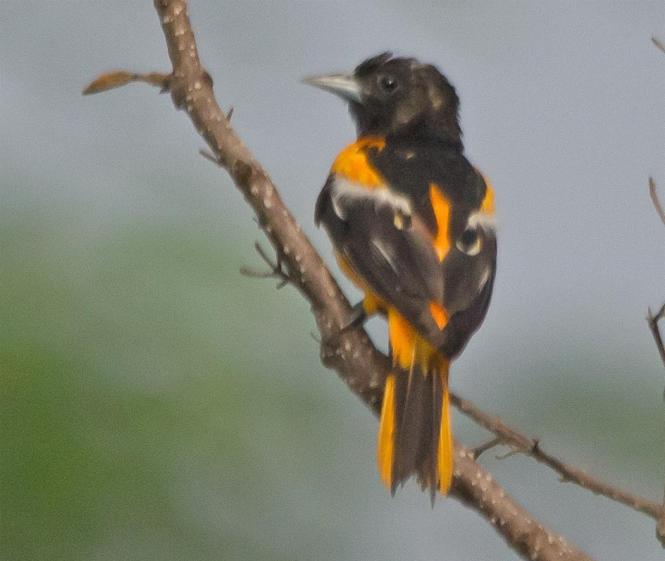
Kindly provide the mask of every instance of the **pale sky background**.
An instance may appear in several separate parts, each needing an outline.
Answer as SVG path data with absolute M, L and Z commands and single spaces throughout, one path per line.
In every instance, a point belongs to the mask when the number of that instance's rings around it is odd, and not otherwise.
M 493 302 L 485 323 L 452 370 L 453 389 L 542 440 L 547 449 L 582 467 L 656 500 L 662 498 L 665 461 L 662 394 L 665 376 L 644 318 L 648 306 L 657 307 L 665 300 L 665 231 L 648 199 L 647 178 L 653 174 L 665 201 L 665 55 L 649 42 L 653 34 L 665 39 L 665 3 L 658 1 L 365 2 L 191 1 L 190 12 L 203 62 L 213 78 L 221 105 L 234 108 L 233 125 L 274 179 L 288 205 L 330 264 L 330 242 L 313 225 L 313 205 L 335 153 L 354 138 L 353 124 L 340 100 L 299 83 L 305 75 L 351 69 L 365 57 L 387 50 L 437 64 L 458 89 L 467 155 L 494 183 L 499 221 L 499 265 Z M 250 211 L 224 174 L 196 153 L 204 145 L 183 113 L 174 111 L 170 98 L 139 84 L 86 99 L 79 92 L 98 73 L 117 68 L 145 71 L 169 69 L 163 36 L 151 1 L 28 1 L 0 1 L 0 210 L 71 217 L 62 231 L 94 253 L 96 240 L 139 224 L 182 223 L 189 227 L 215 223 L 238 257 L 225 281 L 261 298 L 299 302 L 295 295 L 267 290 L 233 272 L 243 263 L 258 264 L 251 245 L 258 236 Z M 283 325 L 282 339 L 302 342 L 303 357 L 273 357 L 269 376 L 293 387 L 301 380 L 288 370 L 289 359 L 304 361 L 326 404 L 349 421 L 329 463 L 352 471 L 356 487 L 335 486 L 330 474 L 295 481 L 277 473 L 275 483 L 302 514 L 286 519 L 255 519 L 269 558 L 304 559 L 517 560 L 484 520 L 453 501 L 442 501 L 432 511 L 427 498 L 410 485 L 391 500 L 373 473 L 375 422 L 317 360 L 317 349 L 309 337 L 307 307 L 296 303 L 291 316 L 274 319 Z M 544 522 L 599 559 L 655 561 L 663 556 L 650 519 L 559 481 L 550 472 L 525 458 L 497 460 L 489 453 L 483 460 L 509 492 Z M 185 485 L 205 490 L 187 521 L 205 541 L 235 523 L 235 509 L 195 474 Z M 471 446 L 485 436 L 456 414 L 456 436 Z M 616 427 L 630 424 L 637 407 L 643 424 L 619 439 Z M 104 559 L 121 551 L 105 542 L 87 558 Z M 385 345 L 384 325 L 373 319 L 369 329 L 380 345 Z M 125 558 L 158 558 L 149 546 L 135 557 L 129 539 Z M 597 410 L 585 405 L 600 395 L 611 405 Z M 299 528 L 317 527 L 306 544 Z M 641 453 L 653 458 L 636 470 Z M 270 491 L 260 493 L 270 510 Z M 233 318 L 219 318 L 230 331 Z

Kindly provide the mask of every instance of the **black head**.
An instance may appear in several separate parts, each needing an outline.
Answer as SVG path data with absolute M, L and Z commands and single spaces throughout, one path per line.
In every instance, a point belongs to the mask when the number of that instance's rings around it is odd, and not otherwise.
M 461 143 L 461 131 L 458 118 L 459 100 L 454 88 L 445 77 L 433 65 L 423 64 L 412 58 L 395 58 L 387 52 L 366 60 L 355 69 L 352 75 L 335 74 L 306 79 L 307 83 L 335 93 L 348 101 L 360 135 L 373 134 L 384 136 L 397 136 L 408 135 L 432 137 Z

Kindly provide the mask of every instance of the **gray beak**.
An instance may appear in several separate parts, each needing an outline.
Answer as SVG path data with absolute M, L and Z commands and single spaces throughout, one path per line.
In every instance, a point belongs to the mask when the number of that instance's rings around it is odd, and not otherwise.
M 329 75 L 317 76 L 305 78 L 303 82 L 327 91 L 339 96 L 348 101 L 362 102 L 362 95 L 361 86 L 353 76 L 341 74 L 331 74 Z

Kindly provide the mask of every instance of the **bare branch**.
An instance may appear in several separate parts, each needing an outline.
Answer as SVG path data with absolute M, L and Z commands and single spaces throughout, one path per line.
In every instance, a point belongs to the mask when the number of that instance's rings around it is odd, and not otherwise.
M 577 468 L 565 463 L 556 457 L 544 451 L 541 447 L 539 440 L 528 437 L 508 425 L 498 417 L 492 416 L 482 411 L 470 402 L 455 395 L 451 398 L 453 403 L 461 411 L 485 428 L 500 437 L 504 443 L 513 447 L 516 452 L 523 453 L 530 456 L 559 473 L 562 481 L 574 483 L 597 494 L 602 495 L 655 518 L 660 516 L 662 507 L 657 503 L 627 492 L 589 475 Z
M 209 161 L 219 166 L 220 164 L 218 158 L 209 151 L 205 149 L 200 149 L 199 152 L 200 155 Z
M 489 450 L 493 448 L 502 444 L 502 439 L 498 437 L 495 437 L 470 450 L 472 457 L 476 460 L 483 454 Z
M 665 317 L 665 302 L 661 307 L 657 314 L 653 314 L 650 308 L 648 310 L 647 321 L 653 336 L 662 361 L 665 367 L 665 349 L 660 331 L 658 322 Z M 665 495 L 664 493 L 663 502 L 661 508 L 660 514 L 657 519 L 656 530 L 656 535 L 665 549 Z
M 456 445 L 454 496 L 486 517 L 499 533 L 503 535 L 509 544 L 526 559 L 543 560 L 590 561 L 591 558 L 570 544 L 561 536 L 547 529 L 524 511 L 494 480 L 491 475 L 473 459 L 471 450 Z
M 278 251 L 276 260 L 274 261 L 270 258 L 259 242 L 255 242 L 255 247 L 256 251 L 268 266 L 270 270 L 264 271 L 260 271 L 247 267 L 242 267 L 240 270 L 241 274 L 249 277 L 260 278 L 273 278 L 278 280 L 277 289 L 280 289 L 292 282 L 291 278 L 287 271 L 284 268 L 281 256 Z
M 659 326 L 659 321 L 665 317 L 665 302 L 661 307 L 657 314 L 653 314 L 650 308 L 648 309 L 647 322 L 655 342 L 664 366 L 665 366 L 665 348 Z M 656 211 L 665 225 L 665 212 L 658 196 L 655 180 L 651 176 L 649 179 L 649 186 L 650 196 Z M 660 515 L 658 518 L 656 528 L 656 535 L 665 549 L 665 494 L 664 496 Z M 652 40 L 656 46 L 665 52 L 665 46 L 653 36 Z
M 658 322 L 665 317 L 665 302 L 657 313 L 654 316 L 650 308 L 648 310 L 647 321 L 657 346 L 660 355 L 665 367 L 665 349 L 662 337 L 659 328 Z
M 665 211 L 659 199 L 656 186 L 655 180 L 651 177 L 649 179 L 649 188 L 650 196 L 656 210 L 664 225 L 665 223 Z
M 654 36 L 651 39 L 652 43 L 659 49 L 663 52 L 665 53 L 665 44 L 659 40 L 659 39 Z
M 663 504 L 660 516 L 658 517 L 656 527 L 656 535 L 664 549 L 665 547 L 665 493 L 663 499 Z

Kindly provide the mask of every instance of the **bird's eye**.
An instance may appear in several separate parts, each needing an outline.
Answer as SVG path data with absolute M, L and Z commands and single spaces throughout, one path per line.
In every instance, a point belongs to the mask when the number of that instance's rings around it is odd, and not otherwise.
M 397 88 L 398 84 L 396 80 L 393 76 L 387 75 L 380 76 L 378 81 L 380 89 L 385 93 L 390 94 L 394 92 Z
M 477 229 L 468 227 L 461 235 L 456 243 L 456 247 L 462 252 L 468 255 L 474 256 L 479 254 L 481 247 L 481 240 Z

